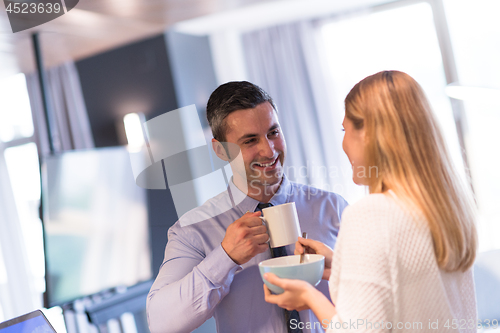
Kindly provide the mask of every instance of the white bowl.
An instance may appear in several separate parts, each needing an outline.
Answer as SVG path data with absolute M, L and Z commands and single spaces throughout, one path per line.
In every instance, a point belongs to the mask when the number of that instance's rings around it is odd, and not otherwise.
M 281 278 L 305 280 L 315 287 L 320 282 L 323 274 L 325 257 L 323 255 L 313 254 L 306 254 L 304 257 L 304 262 L 300 265 L 300 255 L 296 255 L 279 257 L 266 260 L 259 263 L 259 268 L 261 276 L 264 282 L 269 289 L 276 294 L 280 294 L 284 292 L 283 289 L 272 284 L 263 278 L 264 274 L 269 272 L 274 274 Z

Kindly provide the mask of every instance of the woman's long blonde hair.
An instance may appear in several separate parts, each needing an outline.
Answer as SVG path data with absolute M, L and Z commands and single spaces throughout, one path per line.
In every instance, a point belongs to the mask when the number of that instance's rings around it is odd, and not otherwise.
M 390 189 L 400 198 L 408 204 L 421 211 L 428 222 L 433 239 L 436 258 L 439 266 L 446 271 L 465 271 L 471 267 L 475 259 L 477 243 L 477 234 L 474 221 L 474 203 L 468 186 L 462 184 L 452 164 L 442 136 L 429 104 L 421 87 L 415 80 L 405 73 L 397 71 L 384 71 L 365 78 L 354 86 L 345 99 L 346 117 L 353 122 L 356 129 L 364 128 L 367 140 L 366 155 L 366 165 L 372 167 L 377 167 L 379 177 L 370 177 L 368 181 L 370 193 L 381 193 Z

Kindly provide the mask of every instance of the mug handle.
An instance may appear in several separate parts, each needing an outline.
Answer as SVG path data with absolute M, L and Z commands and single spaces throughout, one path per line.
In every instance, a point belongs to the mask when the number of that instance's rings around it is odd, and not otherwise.
M 269 237 L 267 241 L 265 242 L 268 243 L 270 242 L 270 239 L 269 230 L 267 226 L 267 222 L 265 218 L 262 216 L 258 216 L 263 222 L 263 223 L 266 227 L 268 230 L 267 232 Z

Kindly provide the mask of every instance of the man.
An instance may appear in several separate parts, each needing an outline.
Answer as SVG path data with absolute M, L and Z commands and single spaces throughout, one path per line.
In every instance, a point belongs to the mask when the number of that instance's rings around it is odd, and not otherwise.
M 226 160 L 231 159 L 232 150 L 227 147 L 235 144 L 239 146 L 246 170 L 233 170 L 233 176 L 227 190 L 195 209 L 208 217 L 213 209 L 232 200 L 231 195 L 244 198 L 226 212 L 200 222 L 183 226 L 178 222 L 169 229 L 164 261 L 148 296 L 147 305 L 151 333 L 190 332 L 214 315 L 219 333 L 287 333 L 299 326 L 297 321 L 292 325 L 284 317 L 291 318 L 291 313 L 264 301 L 263 283 L 258 270 L 258 263 L 271 257 L 266 230 L 259 218 L 263 204 L 279 205 L 288 202 L 295 202 L 301 227 L 312 238 L 334 247 L 339 227 L 340 216 L 347 203 L 341 196 L 290 182 L 282 171 L 286 155 L 286 144 L 278 119 L 277 111 L 271 97 L 259 87 L 245 81 L 224 83 L 212 93 L 207 105 L 207 117 L 214 136 L 212 143 L 218 156 Z M 312 326 L 317 320 L 309 309 L 299 312 L 300 320 L 306 328 Z M 329 295 L 327 282 L 323 281 L 317 286 L 325 295 Z M 301 332 L 324 332 L 317 323 L 313 329 L 305 328 Z M 285 247 L 287 254 L 293 254 L 294 244 Z

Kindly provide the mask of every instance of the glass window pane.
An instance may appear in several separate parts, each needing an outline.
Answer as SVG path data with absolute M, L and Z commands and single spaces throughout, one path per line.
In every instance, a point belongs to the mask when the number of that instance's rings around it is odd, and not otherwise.
M 6 142 L 25 137 L 31 137 L 34 131 L 33 126 L 30 103 L 27 90 L 25 77 L 22 73 L 0 81 L 0 140 Z
M 1 247 L 0 248 L 0 286 L 7 284 L 8 280 L 7 273 L 3 259 L 3 255 Z M 0 301 L 0 305 L 1 307 L 1 303 Z M 0 321 L 1 323 L 1 319 Z
M 40 175 L 37 148 L 35 143 L 29 143 L 23 145 L 7 148 L 4 154 L 17 208 L 20 223 L 24 238 L 32 275 L 31 277 L 36 291 L 42 292 L 45 290 L 44 273 L 45 275 L 43 248 L 43 236 L 41 222 L 39 218 L 40 190 Z M 34 295 L 35 299 L 39 302 L 40 300 Z
M 7 273 L 4 260 L 2 250 L 0 245 L 0 322 L 6 321 L 5 320 L 5 319 L 2 307 L 2 303 L 6 303 L 6 302 L 2 300 L 2 291 L 6 289 L 8 286 L 7 287 L 8 280 Z
M 497 127 L 500 122 L 500 22 L 497 17 L 500 10 L 500 0 L 476 0 L 472 6 L 469 0 L 446 0 L 444 1 L 460 83 L 468 86 L 494 88 L 498 89 L 499 99 L 491 101 L 481 100 L 468 100 L 464 102 L 468 131 L 466 138 L 467 150 L 469 157 L 472 177 L 479 210 L 478 228 L 480 241 L 479 248 L 481 252 L 500 248 L 500 224 L 499 220 L 500 212 L 500 175 L 497 170 L 500 162 L 497 145 L 500 140 L 500 132 Z
M 5 149 L 5 154 L 6 162 L 9 174 L 15 197 L 21 201 L 36 201 L 40 199 L 40 178 L 38 157 L 36 143 L 30 143 Z
M 429 4 L 421 3 L 407 6 L 340 20 L 324 25 L 322 31 L 330 69 L 330 74 L 332 85 L 332 102 L 338 111 L 344 109 L 343 100 L 351 88 L 359 81 L 367 76 L 383 70 L 399 70 L 407 73 L 417 80 L 424 90 L 431 104 L 442 129 L 451 154 L 459 172 L 465 177 L 465 173 L 454 120 L 450 102 L 445 93 L 446 82 L 440 50 L 434 24 L 432 10 Z

